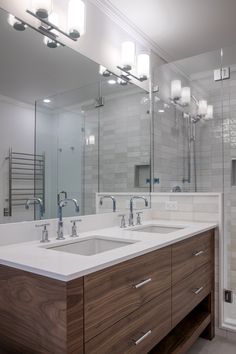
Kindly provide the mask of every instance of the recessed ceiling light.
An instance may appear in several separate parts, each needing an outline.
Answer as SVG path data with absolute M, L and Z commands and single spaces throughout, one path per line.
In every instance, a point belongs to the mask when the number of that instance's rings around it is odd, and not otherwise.
M 108 84 L 112 85 L 116 84 L 116 80 L 112 79 L 111 79 L 107 81 L 108 83 Z
M 49 99 L 44 99 L 43 102 L 46 103 L 51 103 L 51 100 Z
M 166 112 L 162 109 L 159 109 L 158 111 L 159 113 L 163 113 Z

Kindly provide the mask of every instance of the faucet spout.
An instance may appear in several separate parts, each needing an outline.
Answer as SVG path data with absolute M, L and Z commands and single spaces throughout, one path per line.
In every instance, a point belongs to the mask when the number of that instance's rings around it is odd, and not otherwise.
M 66 199 L 62 199 L 58 204 L 58 228 L 57 235 L 58 233 L 57 240 L 62 240 L 64 239 L 63 224 L 63 207 L 67 206 L 68 202 L 70 202 L 74 203 L 75 207 L 75 211 L 78 213 L 79 213 L 80 209 L 77 199 L 73 198 L 73 199 L 64 198 Z
M 112 200 L 113 212 L 116 212 L 116 200 L 114 196 L 110 195 L 103 195 L 105 196 L 101 196 L 100 201 L 101 202 L 99 202 L 102 207 L 103 203 L 103 200 L 106 199 L 110 199 Z
M 144 200 L 145 204 L 145 207 L 148 207 L 149 203 L 148 205 L 148 199 L 146 197 L 142 196 L 134 196 L 130 198 L 130 207 L 129 222 L 129 226 L 134 226 L 134 222 L 133 207 L 133 203 L 134 199 L 140 199 Z
M 27 209 L 28 210 L 31 204 L 35 204 L 35 203 L 39 205 L 40 217 L 40 221 L 43 217 L 44 213 L 45 212 L 43 203 L 42 199 L 37 197 L 32 197 L 34 198 L 27 199 L 25 205 L 25 209 Z

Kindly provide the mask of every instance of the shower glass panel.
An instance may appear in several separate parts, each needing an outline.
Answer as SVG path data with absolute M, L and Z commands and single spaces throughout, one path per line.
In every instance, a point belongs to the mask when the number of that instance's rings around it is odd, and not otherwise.
M 197 56 L 161 66 L 155 70 L 154 83 L 159 85 L 160 91 L 154 95 L 154 151 L 153 155 L 154 165 L 154 192 L 219 192 L 223 190 L 222 121 L 222 110 L 221 103 L 222 81 L 214 82 L 214 69 L 221 68 L 221 52 L 218 50 Z M 191 102 L 187 105 L 182 104 L 181 100 L 174 102 L 171 98 L 171 84 L 173 80 L 181 80 L 182 88 L 187 86 L 191 88 Z M 209 105 L 214 105 L 214 119 L 202 118 L 198 116 L 198 104 L 199 100 L 207 100 Z
M 98 112 L 95 99 L 99 93 L 99 84 L 97 83 L 60 94 L 50 98 L 51 103 L 46 103 L 42 100 L 36 102 L 36 153 L 45 153 L 45 211 L 46 209 L 45 218 L 53 218 L 57 217 L 57 206 L 58 200 L 65 197 L 78 199 L 80 207 L 80 215 L 95 213 L 95 196 L 98 188 Z M 69 204 L 63 211 L 63 216 L 71 216 L 76 215 L 73 204 Z

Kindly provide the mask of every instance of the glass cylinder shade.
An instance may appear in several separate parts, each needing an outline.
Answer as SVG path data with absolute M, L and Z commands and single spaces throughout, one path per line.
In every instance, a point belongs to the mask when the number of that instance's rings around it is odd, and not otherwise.
M 200 100 L 198 106 L 198 114 L 201 116 L 203 116 L 207 114 L 207 106 L 208 108 L 207 104 L 207 101 L 205 100 Z
M 179 80 L 175 80 L 171 81 L 171 98 L 174 100 L 179 100 L 181 97 L 182 90 L 181 85 L 181 81 Z
M 121 64 L 123 68 L 127 70 L 131 70 L 135 63 L 135 44 L 131 41 L 126 41 L 122 43 L 121 48 Z
M 147 79 L 149 77 L 150 69 L 150 58 L 148 54 L 142 53 L 143 54 L 139 54 L 137 58 L 137 70 L 138 76 L 142 79 Z
M 208 105 L 207 110 L 206 119 L 213 119 L 213 106 L 212 105 Z
M 48 18 L 52 11 L 52 0 L 32 0 L 32 9 L 34 13 L 41 18 Z
M 183 87 L 181 93 L 181 103 L 184 105 L 189 105 L 191 100 L 191 91 L 190 87 Z
M 70 0 L 68 4 L 68 30 L 69 34 L 72 38 L 76 39 L 83 35 L 85 32 L 85 3 L 81 0 Z

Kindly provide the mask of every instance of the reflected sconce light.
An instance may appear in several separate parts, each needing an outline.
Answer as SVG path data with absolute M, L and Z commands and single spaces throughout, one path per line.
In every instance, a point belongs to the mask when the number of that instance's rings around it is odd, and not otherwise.
M 147 80 L 148 76 L 149 78 L 150 66 L 150 59 L 148 54 L 142 53 L 137 56 L 137 71 L 139 78 L 143 81 Z
M 115 76 L 117 79 L 118 80 L 110 79 L 107 82 L 110 84 L 116 84 L 116 83 L 120 85 L 125 86 L 130 83 L 131 85 L 130 79 L 125 76 L 122 75 L 120 76 L 109 70 L 105 67 L 103 65 L 99 65 L 99 74 L 107 78 L 111 76 Z
M 95 136 L 93 135 L 89 135 L 88 139 L 87 137 L 86 140 L 86 145 L 95 145 Z
M 207 101 L 205 100 L 199 100 L 198 107 L 198 115 L 201 117 L 203 117 L 207 115 L 208 105 L 207 106 Z
M 130 80 L 133 78 L 141 82 L 142 82 L 148 79 L 150 75 L 150 56 L 147 54 L 143 53 L 139 54 L 136 56 L 136 52 L 135 45 L 132 41 L 126 41 L 121 44 L 121 65 L 117 66 L 118 69 L 122 71 L 121 77 Z M 137 72 L 137 76 L 130 72 L 135 68 Z M 137 61 L 137 66 L 136 64 Z
M 14 16 L 11 14 L 9 14 L 8 18 L 8 22 L 10 26 L 12 26 L 15 30 L 20 31 L 24 31 L 27 27 L 27 25 L 23 22 L 19 20 Z
M 208 105 L 207 109 L 207 113 L 205 117 L 205 120 L 209 120 L 213 119 L 213 114 L 214 108 L 213 110 L 213 105 Z
M 189 105 L 191 101 L 191 88 L 189 87 L 184 87 L 182 88 L 181 80 L 175 80 L 171 81 L 171 100 L 174 104 L 179 105 L 182 107 L 185 107 Z
M 38 32 L 44 36 L 44 43 L 50 48 L 56 48 L 59 46 L 65 46 L 59 39 L 60 34 L 74 41 L 77 41 L 79 37 L 85 33 L 85 4 L 83 0 L 68 0 L 67 26 L 68 30 L 67 32 L 63 30 L 59 27 L 59 17 L 53 10 L 53 0 L 31 0 L 31 9 L 26 9 L 27 13 L 38 20 L 39 22 L 38 26 L 33 25 L 24 22 L 10 14 L 7 22 L 18 31 L 23 31 L 27 26 Z

